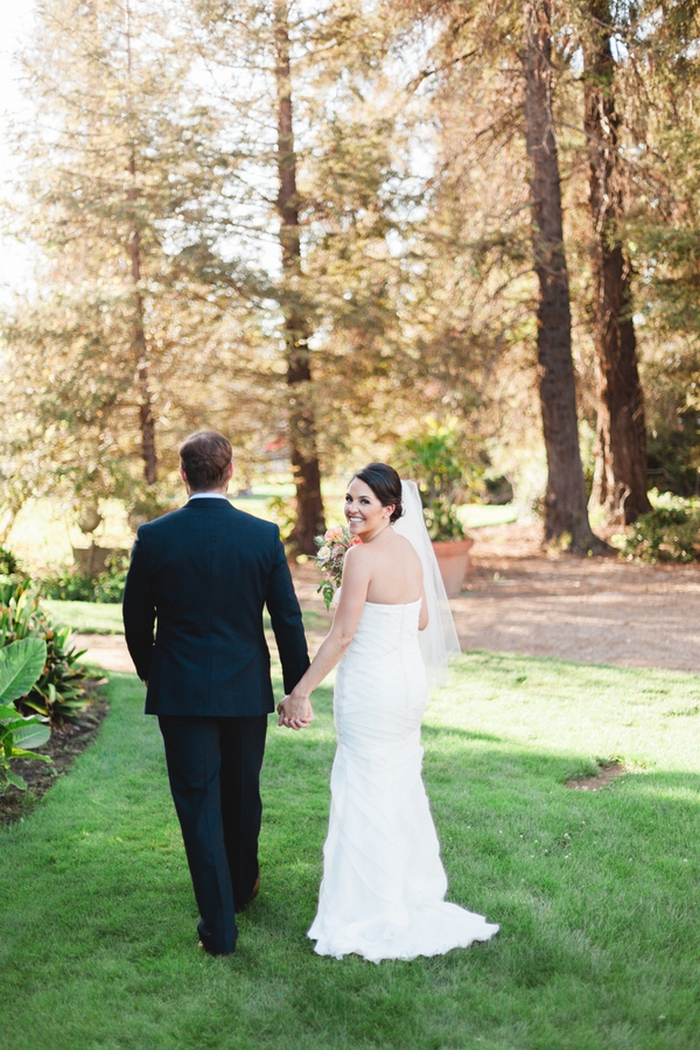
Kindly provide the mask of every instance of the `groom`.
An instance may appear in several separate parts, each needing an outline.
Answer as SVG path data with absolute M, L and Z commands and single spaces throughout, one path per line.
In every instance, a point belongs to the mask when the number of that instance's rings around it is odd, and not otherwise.
M 243 910 L 258 892 L 260 873 L 257 850 L 262 810 L 259 787 L 268 715 L 274 708 L 269 654 L 263 631 L 263 607 L 267 605 L 282 664 L 285 691 L 289 693 L 309 665 L 300 611 L 277 526 L 232 508 L 225 494 L 232 474 L 232 447 L 227 439 L 214 431 L 204 431 L 191 435 L 180 448 L 180 473 L 190 498 L 184 507 L 139 527 L 126 582 L 123 606 L 126 641 L 139 677 L 147 683 L 146 713 L 159 716 L 171 790 L 180 823 L 199 913 L 200 946 L 213 956 L 233 953 L 238 935 L 234 913 Z

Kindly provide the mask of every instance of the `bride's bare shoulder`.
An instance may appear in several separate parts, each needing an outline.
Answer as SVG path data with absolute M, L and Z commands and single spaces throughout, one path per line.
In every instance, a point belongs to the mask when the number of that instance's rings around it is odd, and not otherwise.
M 407 537 L 394 532 L 392 529 L 393 542 L 398 545 L 403 549 L 415 553 L 415 549 Z
M 403 555 L 412 562 L 419 562 L 420 560 L 414 547 L 410 541 L 405 537 L 398 534 L 394 533 L 395 546 L 394 549 L 397 553 L 400 549 L 402 555 Z
M 407 538 L 392 531 L 384 543 L 376 545 L 372 560 L 374 568 L 384 572 L 389 565 L 395 569 L 399 568 L 401 572 L 412 573 L 420 567 L 420 560 L 413 546 Z M 368 544 L 367 548 L 370 553 L 374 544 Z
M 372 558 L 371 544 L 358 543 L 349 547 L 345 554 L 344 563 L 345 571 L 349 567 L 355 567 L 350 571 L 355 571 L 371 562 Z
M 388 530 L 387 534 L 382 537 L 382 543 L 360 543 L 349 548 L 346 554 L 349 564 L 355 564 L 358 568 L 362 565 L 378 567 L 386 560 L 390 560 L 394 566 L 398 561 L 403 563 L 407 566 L 420 562 L 413 546 L 407 538 Z

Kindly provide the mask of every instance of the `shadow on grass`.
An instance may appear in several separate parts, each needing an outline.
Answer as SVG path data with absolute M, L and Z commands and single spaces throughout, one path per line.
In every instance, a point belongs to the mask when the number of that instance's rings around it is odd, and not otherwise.
M 472 741 L 479 741 L 489 743 L 502 744 L 506 742 L 505 738 L 490 734 L 452 728 L 448 729 L 442 726 L 432 725 L 428 723 L 424 723 L 422 727 L 422 738 L 424 743 L 436 742 L 451 738 L 455 738 L 465 743 Z

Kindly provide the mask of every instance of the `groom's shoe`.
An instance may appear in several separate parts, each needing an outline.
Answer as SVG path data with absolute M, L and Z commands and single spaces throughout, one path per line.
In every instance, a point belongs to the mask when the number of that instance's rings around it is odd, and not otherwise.
M 227 958 L 232 956 L 234 952 L 226 953 L 218 953 L 209 951 L 201 940 L 199 940 L 197 946 L 200 950 L 213 957 Z
M 258 863 L 258 868 L 257 877 L 249 897 L 244 903 L 239 906 L 235 907 L 235 912 L 240 913 L 244 911 L 258 894 L 260 889 L 261 875 L 260 866 Z

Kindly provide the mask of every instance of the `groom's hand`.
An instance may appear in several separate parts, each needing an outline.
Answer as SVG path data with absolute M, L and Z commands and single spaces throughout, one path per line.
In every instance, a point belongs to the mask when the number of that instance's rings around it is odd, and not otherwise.
M 278 725 L 298 730 L 309 726 L 314 719 L 314 713 L 309 698 L 298 698 L 290 694 L 284 697 L 277 707 L 277 712 L 279 716 Z

